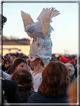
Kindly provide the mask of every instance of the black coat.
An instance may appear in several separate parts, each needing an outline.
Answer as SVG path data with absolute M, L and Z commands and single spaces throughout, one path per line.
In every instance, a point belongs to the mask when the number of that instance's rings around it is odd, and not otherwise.
M 7 71 L 10 67 L 10 66 L 6 68 L 4 67 L 6 66 L 2 65 L 2 71 Z
M 20 95 L 18 91 L 18 86 L 16 82 L 8 80 L 2 80 L 2 90 L 5 91 L 5 96 L 7 97 L 7 101 L 10 103 L 21 103 L 22 102 L 22 98 L 21 100 Z
M 45 96 L 40 94 L 37 92 L 35 93 L 33 93 L 28 99 L 27 103 L 68 103 L 68 97 L 69 96 L 65 95 L 62 97 L 58 97 L 54 98 L 56 97 L 52 98 L 46 97 Z

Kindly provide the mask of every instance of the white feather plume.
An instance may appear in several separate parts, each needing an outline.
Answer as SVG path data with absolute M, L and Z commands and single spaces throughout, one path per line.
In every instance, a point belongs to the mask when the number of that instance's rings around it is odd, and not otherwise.
M 21 14 L 24 25 L 25 30 L 26 28 L 26 26 L 29 25 L 33 24 L 33 21 L 29 14 L 22 11 L 21 10 Z
M 51 17 L 50 18 L 54 17 L 60 14 L 59 11 L 58 11 L 54 8 L 45 8 L 47 9 L 43 8 L 42 12 L 40 14 L 37 19 L 40 20 L 42 20 L 45 15 L 51 10 L 52 10 Z
M 59 11 L 58 11 L 53 8 L 48 9 L 50 8 L 45 8 L 47 9 L 43 9 L 43 11 L 42 11 L 37 19 L 40 20 L 42 20 L 42 23 L 41 23 L 44 37 L 50 36 L 48 35 L 50 34 L 52 30 L 50 30 L 51 25 L 50 27 L 51 18 L 52 18 L 60 14 Z

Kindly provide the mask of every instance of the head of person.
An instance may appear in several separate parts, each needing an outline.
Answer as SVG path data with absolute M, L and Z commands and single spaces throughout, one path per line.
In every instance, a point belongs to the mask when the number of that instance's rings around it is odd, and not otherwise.
M 37 58 L 33 61 L 30 61 L 30 66 L 33 68 L 38 65 L 42 65 L 40 66 L 44 67 L 44 64 L 41 58 Z
M 25 60 L 29 57 L 25 55 L 24 55 L 21 57 Z
M 25 60 L 21 58 L 17 58 L 12 65 L 7 71 L 8 74 L 12 74 L 15 70 L 16 68 L 16 70 L 25 69 L 25 68 L 27 64 Z
M 64 64 L 66 65 L 68 69 L 69 77 L 70 77 L 74 74 L 75 70 L 74 66 L 72 64 L 68 63 Z
M 33 89 L 32 75 L 31 74 L 28 70 L 24 69 L 20 69 L 20 70 L 15 71 L 13 75 L 12 76 L 11 80 L 16 82 L 21 85 L 26 89 L 29 90 Z
M 43 95 L 47 97 L 60 97 L 64 95 L 66 91 L 66 87 L 67 87 L 69 83 L 68 70 L 67 68 L 62 62 L 58 61 L 53 61 L 51 62 L 45 66 L 42 72 L 42 81 L 38 89 L 38 92 Z
M 5 58 L 4 63 L 5 68 L 8 68 L 10 65 L 10 60 L 6 59 Z
M 17 55 L 13 54 L 10 56 L 10 60 L 12 64 L 13 63 L 15 58 L 17 57 L 15 56 Z
M 78 85 L 77 80 L 76 78 L 69 86 L 67 89 L 67 93 L 69 97 L 68 98 L 69 103 L 77 103 L 77 99 L 78 101 L 77 97 L 79 96 L 76 95 L 79 93 L 80 96 L 80 86 L 79 88 L 79 92 L 77 94 L 77 92 L 78 88 L 77 90 L 77 83 Z M 80 84 L 80 77 L 79 79 L 79 86 Z M 80 102 L 80 98 L 79 97 L 79 102 Z
M 73 65 L 76 65 L 77 63 L 77 56 L 75 55 L 73 55 L 71 61 L 69 62 Z

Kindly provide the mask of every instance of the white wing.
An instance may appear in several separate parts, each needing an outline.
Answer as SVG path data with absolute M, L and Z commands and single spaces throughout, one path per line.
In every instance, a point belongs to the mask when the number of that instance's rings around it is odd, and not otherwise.
M 51 18 L 56 16 L 60 14 L 59 11 L 55 10 L 55 8 L 45 8 L 47 9 L 43 8 L 42 12 L 40 14 L 37 19 L 39 20 L 43 20 L 42 19 L 45 15 L 47 13 L 52 9 Z
M 50 19 L 52 11 L 52 9 L 46 13 L 42 19 L 42 25 L 43 33 L 44 37 L 47 37 L 49 32 L 50 24 Z
M 59 11 L 55 10 L 55 8 L 52 9 L 51 18 L 52 18 L 60 14 Z
M 24 25 L 25 30 L 26 28 L 26 26 L 34 23 L 33 22 L 33 21 L 29 14 L 22 11 L 21 10 L 21 14 Z
M 48 9 L 50 8 L 48 8 L 44 9 L 44 7 L 38 18 L 37 19 L 42 21 L 42 23 L 41 23 L 44 37 L 50 36 L 49 35 L 51 31 L 50 28 L 51 28 L 50 24 L 51 20 L 51 18 L 56 16 L 60 14 L 59 11 L 58 11 L 53 8 Z

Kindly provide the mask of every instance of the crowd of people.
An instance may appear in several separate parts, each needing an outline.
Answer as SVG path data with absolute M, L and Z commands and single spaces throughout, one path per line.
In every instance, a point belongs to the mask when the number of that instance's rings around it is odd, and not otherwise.
M 3 63 L 2 66 L 2 72 L 3 82 L 2 80 L 3 86 L 3 90 L 5 93 L 3 94 L 3 98 L 5 101 L 5 96 L 8 103 L 77 103 L 77 79 L 79 76 L 79 69 L 77 68 L 77 64 L 76 57 L 74 64 L 70 63 L 74 58 L 71 60 L 70 60 L 64 56 L 56 57 L 52 55 L 52 58 L 49 63 L 45 66 L 41 59 L 42 58 L 37 58 L 33 61 L 30 61 L 28 57 L 29 56 L 27 56 L 23 54 L 22 55 L 18 53 L 10 53 L 12 54 L 7 54 L 3 57 L 2 58 Z M 80 82 L 80 79 L 79 80 Z

